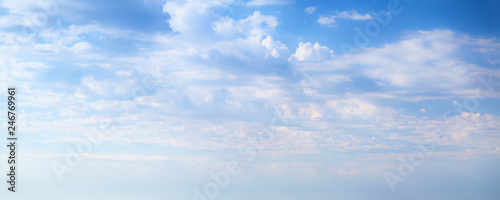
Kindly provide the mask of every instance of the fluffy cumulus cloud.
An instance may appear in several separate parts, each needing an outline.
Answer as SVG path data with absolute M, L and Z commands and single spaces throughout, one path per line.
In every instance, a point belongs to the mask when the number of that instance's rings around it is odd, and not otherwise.
M 320 61 L 332 59 L 334 55 L 333 51 L 329 47 L 323 46 L 316 42 L 314 45 L 308 42 L 306 43 L 300 42 L 299 45 L 294 54 L 292 54 L 289 60 L 306 61 Z
M 321 16 L 317 21 L 319 24 L 326 25 L 332 24 L 336 22 L 335 19 L 336 18 L 324 16 Z
M 263 15 L 260 11 L 254 11 L 251 15 L 247 17 L 237 21 L 234 19 L 227 16 L 221 18 L 217 20 L 211 21 L 211 26 L 214 32 L 219 35 L 225 36 L 229 38 L 236 36 L 241 36 L 241 35 L 258 39 L 260 39 L 265 35 L 274 30 L 278 24 L 276 17 L 267 15 Z
M 266 30 L 274 30 L 278 24 L 276 17 L 272 16 L 270 16 L 262 15 L 260 11 L 255 11 L 252 15 L 246 18 L 239 21 L 238 20 L 238 25 L 237 29 L 241 32 L 246 34 L 250 36 L 260 37 L 266 33 Z
M 224 17 L 217 21 L 212 22 L 212 28 L 217 34 L 222 35 L 233 35 L 237 30 L 236 26 L 236 22 L 234 19 L 227 16 Z
M 273 36 L 268 35 L 265 39 L 262 40 L 262 46 L 263 46 L 268 49 L 268 53 L 267 51 L 266 56 L 271 56 L 276 58 L 284 56 L 287 56 L 289 53 L 288 47 L 280 42 L 281 41 L 274 41 L 272 37 Z
M 168 22 L 173 31 L 180 32 L 199 31 L 201 30 L 210 24 L 211 16 L 210 8 L 217 7 L 224 7 L 231 3 L 231 0 L 202 1 L 202 0 L 177 0 L 173 1 L 168 1 L 164 4 L 163 8 L 163 12 L 167 13 L 171 16 Z
M 222 16 L 212 10 L 214 9 L 227 6 L 231 1 L 222 1 L 206 3 L 197 3 L 193 1 L 181 2 L 182 1 L 167 2 L 164 6 L 164 12 L 169 14 L 171 17 L 168 22 L 172 29 L 180 34 L 174 37 L 185 42 L 177 42 L 176 44 L 195 51 L 204 52 L 203 57 L 207 58 L 215 52 L 223 54 L 226 56 L 235 56 L 247 60 L 259 60 L 252 57 L 257 56 L 279 58 L 277 57 L 286 58 L 289 54 L 288 47 L 279 41 L 274 39 L 271 35 L 279 23 L 276 17 L 271 15 L 266 15 L 257 10 L 240 19 L 236 19 L 227 15 Z M 198 39 L 194 42 L 192 39 L 195 34 Z M 167 43 L 171 44 L 173 40 L 169 39 Z

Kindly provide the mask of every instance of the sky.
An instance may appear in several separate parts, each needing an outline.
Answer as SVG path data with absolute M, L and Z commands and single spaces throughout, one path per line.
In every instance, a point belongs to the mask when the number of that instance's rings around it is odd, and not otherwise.
M 436 0 L 377 0 L 355 1 L 277 0 L 146 0 L 139 1 L 2 0 L 0 4 L 0 89 L 3 130 L 1 140 L 7 141 L 7 87 L 15 87 L 18 143 L 17 185 L 15 194 L 7 190 L 7 183 L 2 183 L 1 199 L 87 199 L 237 200 L 425 199 L 500 199 L 500 61 L 500 2 L 492 0 L 466 1 Z M 0 148 L 1 170 L 8 173 L 7 158 L 10 150 L 5 146 Z

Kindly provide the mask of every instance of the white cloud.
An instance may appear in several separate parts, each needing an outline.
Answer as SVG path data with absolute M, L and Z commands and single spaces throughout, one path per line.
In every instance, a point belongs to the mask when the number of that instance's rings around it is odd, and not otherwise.
M 324 56 L 316 63 L 296 62 L 296 71 L 307 74 L 320 71 L 325 73 L 346 70 L 343 75 L 351 76 L 355 74 L 361 74 L 365 77 L 373 79 L 378 86 L 385 88 L 396 89 L 411 93 L 434 92 L 438 91 L 447 95 L 455 95 L 465 97 L 474 97 L 476 89 L 480 84 L 479 80 L 490 76 L 494 79 L 500 78 L 500 70 L 485 68 L 460 60 L 460 50 L 466 51 L 483 44 L 471 44 L 472 39 L 449 30 L 434 30 L 432 31 L 418 31 L 407 36 L 401 41 L 391 44 L 387 44 L 382 47 L 358 49 L 359 53 L 348 55 L 340 55 L 333 58 L 329 56 Z M 311 44 L 300 43 L 296 51 L 290 58 L 299 61 L 313 60 L 310 55 L 315 55 Z M 500 96 L 498 93 L 489 93 L 488 96 Z M 481 95 L 487 90 L 483 88 Z M 392 95 L 401 96 L 396 93 Z
M 178 32 L 185 33 L 189 32 L 193 32 L 197 30 L 205 30 L 209 28 L 212 17 L 212 13 L 210 13 L 210 8 L 215 7 L 224 7 L 228 5 L 232 0 L 216 0 L 212 1 L 196 0 L 174 0 L 172 1 L 168 1 L 164 4 L 163 8 L 163 12 L 169 14 L 170 18 L 168 22 L 172 30 Z
M 9 16 L 0 16 L 0 27 L 5 28 L 9 28 L 16 25 L 24 25 L 24 24 L 21 17 L 17 16 L 7 15 Z
M 352 99 L 340 100 L 333 100 L 328 102 L 327 104 L 328 108 L 330 108 L 341 114 L 342 118 L 345 119 L 350 119 L 354 117 L 361 118 L 366 118 L 371 117 L 375 115 L 382 114 L 380 109 L 368 102 L 359 99 L 351 98 Z
M 295 1 L 291 0 L 252 0 L 246 4 L 249 6 L 256 6 L 273 5 L 284 5 L 291 4 Z
M 322 108 L 315 104 L 311 103 L 304 106 L 300 106 L 296 109 L 298 109 L 298 115 L 306 115 L 308 118 L 313 119 L 320 118 L 324 115 L 321 113 L 325 111 L 322 110 Z
M 116 38 L 116 37 L 125 38 L 134 38 L 130 35 L 130 31 L 125 30 L 121 30 L 108 27 L 103 27 L 97 24 L 93 24 L 81 25 L 82 26 L 76 25 L 71 25 L 67 28 L 55 29 L 50 28 L 42 29 L 37 35 L 45 40 L 49 41 L 53 44 L 68 46 L 77 42 L 84 42 L 82 35 L 91 33 L 95 34 L 99 34 L 101 40 L 108 36 Z
M 428 111 L 424 108 L 420 109 L 419 111 L 424 113 Z
M 89 77 L 85 77 L 81 80 L 84 85 L 88 87 L 91 91 L 95 91 L 101 94 L 105 94 L 104 90 L 103 92 L 103 87 L 100 86 L 97 81 L 95 81 L 93 76 L 87 76 Z
M 306 8 L 305 9 L 304 11 L 309 14 L 310 14 L 314 13 L 317 8 L 318 7 L 312 6 L 310 6 Z
M 271 56 L 276 58 L 289 55 L 289 51 L 288 47 L 287 47 L 279 41 L 274 41 L 272 37 L 273 36 L 268 35 L 265 39 L 262 40 L 262 46 L 264 46 L 268 50 L 266 54 L 266 56 Z
M 116 97 L 120 95 L 128 95 L 132 90 L 136 88 L 136 81 L 132 78 L 128 77 L 124 77 L 125 79 L 118 79 L 112 80 L 108 79 L 102 80 L 97 80 L 92 76 L 86 76 L 81 79 L 81 83 L 89 90 L 91 95 L 98 95 L 102 97 L 110 97 L 114 96 Z
M 335 20 L 336 19 L 332 17 L 322 16 L 316 21 L 319 23 L 323 25 L 327 25 L 332 24 L 336 22 Z
M 246 34 L 246 35 L 255 37 L 260 38 L 264 35 L 269 31 L 274 29 L 278 24 L 276 17 L 272 16 L 264 15 L 262 15 L 260 11 L 254 11 L 252 15 L 244 19 L 238 21 L 238 24 L 237 29 L 242 33 Z M 264 25 L 266 26 L 261 26 Z
M 133 74 L 129 71 L 118 71 L 114 73 L 116 74 L 114 75 L 121 76 L 130 76 Z
M 212 22 L 212 28 L 217 34 L 222 35 L 232 35 L 237 32 L 236 26 L 236 22 L 234 19 L 227 16 L 226 16 L 218 21 L 216 21 Z
M 288 47 L 272 37 L 268 37 L 279 24 L 277 18 L 271 15 L 264 15 L 259 11 L 254 11 L 249 15 L 241 19 L 237 20 L 229 16 L 220 16 L 210 10 L 216 7 L 223 7 L 228 5 L 231 1 L 221 1 L 209 2 L 193 0 L 186 1 L 169 1 L 164 6 L 164 12 L 169 13 L 171 16 L 169 23 L 172 29 L 181 34 L 160 38 L 168 45 L 174 45 L 180 48 L 193 49 L 192 55 L 200 56 L 205 59 L 212 59 L 209 52 L 214 52 L 214 50 L 225 55 L 233 55 L 242 60 L 248 61 L 250 60 L 257 61 L 256 57 L 262 58 L 269 57 L 277 58 L 281 57 L 285 58 L 289 56 L 289 52 Z
M 318 42 L 313 45 L 309 42 L 305 43 L 301 42 L 300 41 L 299 46 L 294 54 L 292 54 L 289 60 L 306 61 L 318 61 L 329 60 L 333 58 L 333 50 L 325 46 L 321 46 Z
M 55 52 L 59 52 L 68 50 L 69 48 L 66 47 L 62 45 L 52 44 L 36 44 L 34 47 L 35 50 L 48 51 Z
M 449 90 L 460 90 L 475 87 L 476 78 L 489 74 L 499 74 L 493 70 L 481 68 L 457 59 L 453 56 L 457 53 L 457 49 L 461 47 L 461 38 L 457 37 L 454 32 L 447 30 L 436 30 L 434 31 L 421 31 L 398 43 L 386 45 L 382 48 L 367 48 L 365 52 L 354 56 L 352 60 L 353 64 L 360 64 L 365 66 L 363 73 L 368 77 L 389 83 L 395 86 L 417 88 L 427 91 L 435 90 L 452 92 Z
M 488 63 L 492 64 L 490 65 L 495 65 L 499 63 L 500 63 L 500 59 L 496 60 L 492 60 L 488 58 L 487 61 L 488 59 Z
M 320 17 L 317 21 L 319 23 L 323 25 L 331 25 L 335 23 L 336 21 L 336 19 L 341 19 L 360 20 L 370 20 L 374 18 L 371 15 L 367 14 L 360 14 L 355 10 L 348 11 L 350 12 L 345 11 L 335 14 L 337 15 L 324 16 L 324 15 Z
M 217 34 L 227 36 L 233 36 L 224 39 L 217 43 L 211 45 L 211 49 L 215 49 L 224 54 L 230 54 L 238 56 L 241 60 L 251 60 L 255 58 L 255 56 L 272 57 L 276 58 L 281 57 L 285 58 L 289 56 L 289 51 L 288 47 L 277 40 L 274 40 L 270 34 L 278 24 L 276 17 L 268 15 L 262 15 L 260 11 L 254 11 L 251 15 L 243 19 L 236 21 L 232 18 L 226 17 L 212 23 L 212 28 Z
M 0 66 L 3 66 L 0 70 L 1 74 L 0 77 L 7 82 L 10 80 L 20 79 L 21 80 L 30 80 L 34 78 L 36 74 L 44 69 L 48 68 L 50 67 L 41 62 L 32 62 L 34 61 L 23 62 L 19 59 L 15 58 L 10 58 L 0 57 Z
M 58 53 L 65 52 L 83 53 L 95 48 L 91 43 L 87 42 L 76 42 L 76 43 L 69 47 L 62 44 L 56 44 L 52 43 L 36 44 L 34 48 L 36 50 L 46 51 Z
M 86 51 L 87 51 L 93 48 L 93 45 L 91 43 L 85 42 L 77 42 L 79 43 L 75 43 L 71 48 L 71 52 L 72 51 L 76 53 L 80 53 Z
M 37 28 L 45 26 L 47 23 L 48 18 L 50 18 L 60 13 L 60 7 L 66 4 L 68 0 L 54 1 L 49 1 L 27 0 L 22 1 L 10 0 L 4 0 L 0 2 L 0 6 L 7 9 L 10 15 L 8 18 L 15 20 L 2 24 L 2 18 L 0 18 L 0 26 L 4 25 L 8 26 L 17 25 L 21 25 L 29 27 L 35 27 Z
M 339 13 L 334 17 L 339 18 L 345 19 L 360 20 L 369 20 L 374 18 L 371 15 L 367 14 L 362 15 L 360 14 L 355 10 L 351 10 L 350 12 L 344 11 Z

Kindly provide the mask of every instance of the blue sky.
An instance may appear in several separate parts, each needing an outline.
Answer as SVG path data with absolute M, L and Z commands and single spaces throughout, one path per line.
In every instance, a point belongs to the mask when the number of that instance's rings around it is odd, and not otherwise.
M 5 189 L 0 192 L 7 199 L 161 199 L 198 200 L 355 199 L 499 199 L 500 156 L 500 40 L 500 3 L 496 1 L 400 0 L 335 1 L 263 0 L 150 0 L 138 1 L 2 0 L 0 4 L 0 84 L 3 89 L 13 85 L 18 89 L 19 173 L 18 193 L 12 194 Z M 7 148 L 0 148 L 1 157 L 7 157 Z M 0 106 L 6 108 L 6 101 L 1 101 Z

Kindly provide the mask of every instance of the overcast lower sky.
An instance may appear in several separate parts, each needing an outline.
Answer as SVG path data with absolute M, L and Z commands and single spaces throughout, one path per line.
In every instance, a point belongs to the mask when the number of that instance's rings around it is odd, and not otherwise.
M 427 199 L 500 199 L 500 173 L 500 5 L 500 1 L 401 0 L 333 1 L 305 0 L 145 0 L 141 1 L 3 0 L 0 4 L 0 81 L 1 110 L 7 110 L 7 86 L 15 86 L 17 91 L 18 178 L 16 195 L 7 190 L 7 183 L 1 184 L 1 199 L 89 199 L 236 200 Z M 7 171 L 8 148 L 0 147 L 2 172 Z M 7 117 L 2 115 L 2 140 L 6 140 Z

